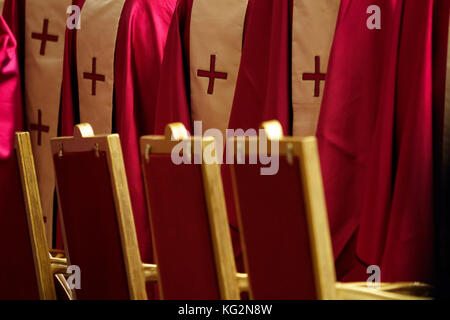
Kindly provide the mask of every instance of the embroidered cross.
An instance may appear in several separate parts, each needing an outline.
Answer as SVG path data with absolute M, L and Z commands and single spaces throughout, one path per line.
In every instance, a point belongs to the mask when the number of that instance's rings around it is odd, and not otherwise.
M 105 79 L 105 75 L 97 74 L 96 71 L 96 58 L 94 57 L 92 61 L 92 71 L 91 73 L 85 72 L 83 74 L 83 78 L 85 79 L 92 80 L 92 95 L 95 96 L 96 94 L 96 83 L 97 81 L 101 81 L 104 82 L 106 78 Z
M 40 53 L 40 55 L 45 55 L 47 41 L 56 42 L 58 41 L 58 36 L 49 34 L 48 33 L 49 20 L 48 19 L 44 19 L 43 30 L 41 34 L 34 32 L 31 35 L 32 39 L 34 39 L 41 40 Z
M 221 79 L 226 80 L 227 78 L 227 73 L 215 71 L 216 55 L 211 55 L 210 60 L 210 69 L 209 71 L 203 70 L 198 70 L 197 75 L 199 77 L 205 77 L 209 78 L 209 84 L 207 93 L 211 95 L 213 94 L 214 90 L 215 79 Z
M 30 127 L 31 131 L 37 131 L 38 133 L 38 145 L 41 146 L 42 144 L 42 132 L 48 133 L 50 128 L 47 126 L 42 124 L 42 112 L 39 108 L 38 113 L 38 123 L 31 124 Z
M 325 81 L 326 77 L 326 74 L 322 73 L 320 73 L 320 57 L 316 55 L 315 60 L 315 73 L 304 73 L 302 79 L 305 81 L 310 80 L 315 81 L 314 96 L 315 97 L 319 97 L 320 95 L 320 83 L 321 81 Z

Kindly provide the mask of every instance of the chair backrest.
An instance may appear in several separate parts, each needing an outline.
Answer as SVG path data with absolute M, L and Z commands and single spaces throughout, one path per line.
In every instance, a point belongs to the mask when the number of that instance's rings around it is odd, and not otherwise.
M 239 299 L 239 290 L 235 264 L 220 172 L 220 167 L 217 163 L 205 162 L 202 156 L 206 148 L 213 153 L 215 147 L 214 138 L 189 137 L 186 130 L 182 124 L 172 124 L 167 127 L 165 136 L 152 136 L 142 137 L 140 142 L 143 172 L 151 224 L 155 258 L 159 271 L 159 286 L 161 299 Z M 183 157 L 188 163 L 175 164 L 171 156 L 174 150 L 178 150 L 173 155 Z M 180 152 L 179 146 L 184 146 L 184 150 Z M 203 160 L 201 164 L 197 160 Z
M 65 247 L 69 266 L 79 266 L 81 273 L 81 288 L 74 291 L 74 298 L 79 299 L 146 299 L 145 281 L 143 267 L 140 257 L 120 142 L 118 135 L 103 135 L 95 136 L 90 125 L 82 124 L 75 126 L 74 137 L 53 138 L 51 144 L 56 177 L 60 219 Z
M 249 278 L 251 299 L 335 299 L 335 272 L 317 146 L 315 138 L 282 137 L 281 125 L 276 121 L 263 124 L 268 141 L 268 151 L 272 150 L 272 143 L 278 143 L 278 151 L 268 155 L 279 158 L 279 171 L 273 175 L 262 175 L 260 169 L 265 166 L 258 164 L 249 164 L 249 159 L 259 155 L 259 147 L 260 137 L 230 138 L 236 154 L 234 164 L 230 164 L 244 254 L 244 259 Z M 242 159 L 246 159 L 245 164 L 238 164 Z
M 0 215 L 0 244 L 2 255 L 0 262 L 0 299 L 55 299 L 56 296 L 47 243 L 37 180 L 29 132 L 16 133 L 15 144 L 15 154 L 8 159 L 0 161 L 1 184 L 0 189 L 2 201 L 1 205 L 2 209 Z

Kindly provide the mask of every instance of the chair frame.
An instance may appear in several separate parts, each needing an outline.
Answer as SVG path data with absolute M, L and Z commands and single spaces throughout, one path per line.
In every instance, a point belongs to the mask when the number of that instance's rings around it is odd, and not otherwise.
M 40 299 L 45 300 L 56 300 L 56 293 L 54 281 L 54 275 L 61 285 L 65 285 L 63 275 L 66 271 L 67 267 L 66 260 L 62 258 L 55 258 L 51 257 L 48 247 L 44 224 L 39 190 L 30 136 L 29 132 L 17 132 L 15 136 L 15 147 L 20 175 L 25 207 L 33 257 L 37 280 Z M 67 297 L 71 298 L 66 289 Z
M 368 287 L 366 283 L 340 283 L 336 281 L 336 276 L 331 238 L 329 230 L 328 218 L 316 137 L 284 137 L 279 121 L 268 121 L 261 125 L 268 139 L 268 150 L 271 150 L 270 144 L 275 140 L 279 145 L 279 156 L 286 156 L 289 162 L 298 159 L 305 203 L 305 211 L 309 233 L 310 245 L 314 277 L 318 300 L 332 300 L 336 299 L 349 300 L 381 299 L 392 300 L 425 300 L 431 286 L 420 283 L 381 283 L 379 289 Z M 245 156 L 249 155 L 252 145 L 259 145 L 259 137 L 232 137 L 230 144 L 236 150 L 245 143 Z M 231 165 L 232 179 L 240 231 L 242 228 L 241 215 L 236 183 L 234 165 Z M 245 264 L 248 266 L 245 241 L 241 233 L 243 251 Z M 249 286 L 251 296 L 251 282 Z
M 248 290 L 248 279 L 246 274 L 237 273 L 231 241 L 223 187 L 220 169 L 220 165 L 216 163 L 209 164 L 202 161 L 201 165 L 204 189 L 204 193 L 206 201 L 212 240 L 221 298 L 225 300 L 236 300 L 240 299 L 240 292 Z M 213 137 L 190 137 L 182 123 L 174 123 L 166 126 L 165 136 L 145 136 L 141 138 L 140 143 L 142 170 L 145 181 L 147 181 L 145 165 L 149 160 L 150 154 L 171 154 L 174 147 L 182 141 L 188 140 L 192 147 L 191 159 L 197 156 L 203 157 L 203 150 L 207 147 L 215 148 Z M 147 183 L 145 183 L 147 204 L 150 216 L 151 212 L 150 201 L 147 188 Z M 201 150 L 196 150 L 195 145 L 201 145 Z M 157 252 L 155 252 L 155 258 L 157 264 L 158 257 Z M 163 298 L 163 292 L 160 290 L 161 297 Z
M 88 124 L 80 124 L 74 127 L 74 137 L 63 137 L 51 139 L 52 154 L 63 157 L 65 152 L 105 152 L 107 160 L 111 181 L 111 186 L 114 199 L 123 257 L 127 279 L 130 299 L 135 300 L 147 300 L 146 287 L 146 281 L 155 281 L 157 271 L 155 265 L 143 264 L 140 256 L 131 203 L 123 158 L 119 136 L 117 134 L 103 135 L 94 135 L 92 127 Z M 58 202 L 62 227 L 62 232 L 64 243 L 67 244 L 66 234 L 60 199 L 60 191 L 57 185 Z M 70 252 L 66 251 L 68 262 L 70 265 Z

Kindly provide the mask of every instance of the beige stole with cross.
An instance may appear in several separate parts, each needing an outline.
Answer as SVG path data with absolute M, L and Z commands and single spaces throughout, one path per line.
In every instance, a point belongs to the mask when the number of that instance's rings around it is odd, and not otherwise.
M 328 64 L 330 52 L 333 40 L 341 0 L 294 0 L 293 11 L 292 57 L 292 90 L 293 112 L 293 134 L 300 136 L 314 136 L 316 132 Z
M 91 124 L 96 134 L 104 134 L 111 133 L 112 127 L 113 98 L 114 90 L 114 61 L 118 27 L 123 7 L 125 0 L 87 0 L 82 9 L 82 24 L 81 29 L 77 31 L 77 65 L 80 109 L 80 116 L 81 122 L 86 122 Z
M 0 0 L 0 15 L 1 15 L 3 11 L 4 1 L 6 0 Z
M 25 102 L 28 128 L 31 133 L 33 150 L 35 159 L 44 217 L 46 223 L 47 239 L 50 245 L 52 240 L 53 207 L 54 199 L 55 182 L 50 147 L 50 138 L 58 136 L 58 121 L 63 70 L 63 64 L 66 22 L 66 8 L 71 4 L 72 0 L 26 0 L 25 46 Z
M 214 128 L 220 130 L 224 133 L 228 126 L 241 59 L 244 23 L 248 4 L 248 0 L 194 0 L 191 16 L 190 31 L 190 71 L 191 93 L 191 113 L 193 121 L 203 121 L 203 130 Z

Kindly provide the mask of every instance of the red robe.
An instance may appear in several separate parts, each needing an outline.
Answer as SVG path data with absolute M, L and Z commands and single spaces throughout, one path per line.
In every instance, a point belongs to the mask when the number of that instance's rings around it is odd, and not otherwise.
M 286 134 L 291 134 L 290 103 L 290 54 L 289 50 L 290 44 L 290 2 L 284 1 L 258 0 L 253 3 L 247 17 L 243 54 L 234 99 L 232 112 L 230 117 L 229 128 L 234 129 L 240 128 L 246 130 L 251 128 L 258 129 L 262 122 L 272 120 L 279 120 Z
M 286 132 L 289 132 L 289 90 L 287 85 L 289 76 L 288 47 L 288 2 L 278 2 L 262 0 L 249 0 L 244 29 L 241 63 L 234 96 L 234 100 L 228 125 L 228 129 L 258 129 L 262 121 L 277 119 L 281 122 Z M 193 0 L 179 0 L 169 31 L 162 69 L 155 120 L 155 134 L 162 134 L 166 125 L 172 122 L 182 122 L 190 131 L 192 127 L 190 92 L 190 28 Z M 243 269 L 241 258 L 241 251 L 231 181 L 227 166 L 222 166 L 222 175 L 234 249 L 239 269 Z M 280 90 L 266 90 L 275 85 L 279 85 Z M 266 24 L 269 20 L 273 20 L 273 24 Z
M 149 0 L 131 1 L 127 0 L 123 9 L 117 37 L 115 64 L 115 128 L 121 139 L 131 198 L 142 260 L 152 262 L 151 234 L 140 167 L 139 140 L 141 136 L 153 133 L 154 118 L 160 71 L 165 43 L 170 22 L 175 5 L 175 0 Z
M 17 44 L 17 54 L 19 66 L 19 69 L 21 73 L 21 92 L 23 98 L 23 90 L 24 86 L 23 82 L 24 76 L 23 72 L 24 70 L 24 37 L 25 21 L 24 23 L 25 15 L 25 0 L 4 0 L 3 12 L 2 14 L 5 21 L 10 29 L 16 40 Z
M 27 275 L 11 281 L 11 269 L 34 264 L 29 254 L 18 254 L 17 248 L 30 248 L 29 237 L 23 237 L 23 232 L 15 232 L 19 222 L 22 226 L 26 225 L 25 206 L 21 186 L 21 182 L 17 160 L 14 149 L 15 131 L 23 131 L 23 116 L 19 64 L 16 50 L 17 44 L 14 36 L 1 15 L 0 16 L 0 204 L 1 208 L 0 220 L 3 230 L 0 234 L 0 240 L 3 257 L 0 262 L 0 281 L 5 289 L 0 294 L 1 299 L 16 299 L 21 298 L 38 299 L 36 283 L 29 279 Z M 12 232 L 5 232 L 8 228 Z
M 17 49 L 19 60 L 19 64 L 23 81 L 25 78 L 25 65 L 24 67 L 25 61 L 25 18 L 26 20 L 25 14 L 26 0 L 4 0 L 3 16 L 10 27 L 17 40 Z M 25 123 L 25 130 L 31 131 L 29 127 Z M 61 124 L 58 125 L 58 133 L 62 132 L 61 131 Z M 57 247 L 62 247 L 62 241 L 59 241 L 59 245 Z M 45 135 L 44 134 L 43 140 L 50 138 Z M 24 81 L 22 83 L 22 88 L 25 89 Z M 22 93 L 24 98 L 25 90 Z M 25 114 L 22 120 L 26 119 Z M 73 127 L 73 120 L 70 126 Z M 24 107 L 26 107 L 26 104 L 24 100 Z M 37 161 L 36 154 L 35 155 L 35 161 Z M 55 244 L 55 239 L 53 239 L 53 244 Z M 58 227 L 59 230 L 59 226 L 53 225 Z M 52 164 L 49 162 L 50 166 Z M 33 132 L 30 133 L 33 135 Z M 49 237 L 49 234 L 46 235 Z
M 14 146 L 15 132 L 23 130 L 23 117 L 19 63 L 16 52 L 17 44 L 15 38 L 11 31 L 8 27 L 4 19 L 0 16 L 0 103 L 0 126 L 1 130 L 0 137 L 0 159 L 2 167 L 11 162 L 15 165 Z M 2 187 L 7 187 L 0 195 L 4 200 L 9 199 L 7 177 L 10 171 L 4 167 L 0 172 L 2 176 L 0 179 Z M 12 201 L 0 201 L 2 204 L 9 203 Z M 14 207 L 14 202 L 10 204 Z
M 331 231 L 339 280 L 364 281 L 370 276 L 365 273 L 367 265 L 376 265 L 381 267 L 381 281 L 431 281 L 433 265 L 433 185 L 432 60 L 433 12 L 436 1 L 423 0 L 361 1 L 344 0 L 342 4 L 328 71 L 327 83 L 317 133 L 319 144 Z M 381 7 L 382 21 L 381 30 L 369 30 L 366 26 L 367 15 L 363 14 L 371 4 Z
M 13 34 L 16 38 L 18 43 L 18 47 L 20 48 L 23 42 L 24 20 L 25 0 L 4 0 L 3 15 L 4 19 L 8 25 L 11 30 Z
M 113 131 L 120 134 L 128 180 L 141 256 L 145 262 L 152 262 L 151 236 L 143 186 L 140 171 L 138 141 L 140 136 L 152 133 L 155 105 L 162 54 L 167 32 L 174 6 L 174 1 L 154 0 L 126 0 L 122 10 L 118 30 L 115 48 L 114 75 L 114 100 Z M 62 134 L 70 136 L 73 124 L 80 121 L 78 94 L 76 54 L 76 30 L 67 31 L 64 67 L 62 103 L 62 112 L 60 121 Z M 75 0 L 74 4 L 83 7 L 85 0 Z

